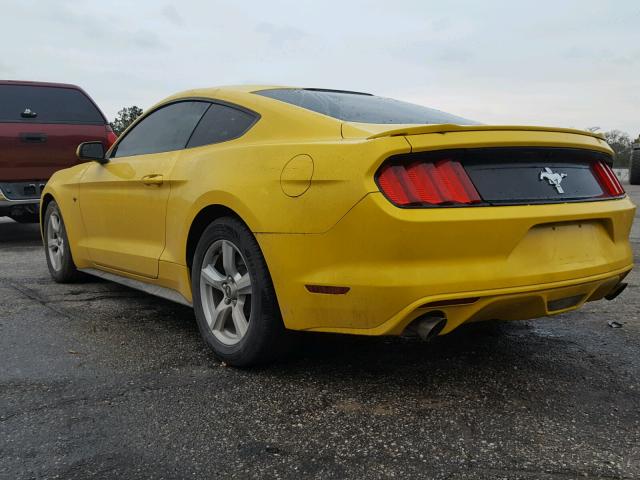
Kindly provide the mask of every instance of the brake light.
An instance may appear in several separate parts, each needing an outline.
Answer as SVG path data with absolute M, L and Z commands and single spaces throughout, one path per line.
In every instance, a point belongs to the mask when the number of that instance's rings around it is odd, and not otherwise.
M 107 125 L 106 127 L 107 135 L 107 149 L 111 147 L 114 144 L 118 137 L 117 136 L 113 131 L 111 127 L 112 126 Z
M 606 196 L 610 196 L 615 197 L 623 195 L 625 192 L 617 177 L 609 165 L 600 161 L 592 163 L 592 168 L 598 180 L 604 191 Z
M 462 165 L 457 161 L 449 159 L 434 162 L 418 161 L 407 166 L 401 165 L 386 165 L 382 167 L 377 179 L 379 187 L 391 202 L 398 206 L 417 205 L 472 204 L 481 202 L 481 198 Z

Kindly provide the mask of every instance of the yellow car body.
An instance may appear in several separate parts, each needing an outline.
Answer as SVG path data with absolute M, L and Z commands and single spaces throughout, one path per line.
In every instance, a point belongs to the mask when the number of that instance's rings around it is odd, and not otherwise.
M 245 86 L 192 90 L 168 98 L 155 107 L 186 98 L 214 99 L 247 108 L 259 114 L 259 120 L 241 137 L 220 143 L 169 152 L 110 159 L 108 163 L 86 162 L 54 174 L 42 194 L 42 211 L 55 199 L 63 215 L 73 259 L 77 268 L 135 285 L 146 284 L 153 292 L 190 305 L 192 301 L 190 270 L 195 245 L 203 228 L 218 216 L 233 215 L 245 222 L 259 244 L 269 269 L 285 326 L 289 329 L 371 335 L 401 335 L 412 321 L 428 312 L 437 312 L 447 319 L 442 335 L 467 322 L 491 319 L 525 319 L 565 312 L 611 293 L 632 267 L 632 253 L 628 238 L 636 206 L 626 196 L 603 201 L 451 208 L 402 209 L 389 202 L 375 181 L 375 173 L 389 156 L 449 149 L 526 146 L 582 149 L 611 155 L 611 149 L 599 135 L 577 130 L 519 126 L 389 125 L 346 122 L 253 93 L 271 87 Z M 310 292 L 308 286 L 346 287 L 337 294 Z

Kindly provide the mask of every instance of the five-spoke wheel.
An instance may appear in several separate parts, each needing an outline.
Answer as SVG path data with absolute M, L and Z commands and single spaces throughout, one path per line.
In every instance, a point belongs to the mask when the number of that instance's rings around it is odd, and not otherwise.
M 272 282 L 262 253 L 254 236 L 244 223 L 235 218 L 223 217 L 212 222 L 203 232 L 195 249 L 191 269 L 193 304 L 201 334 L 219 358 L 233 366 L 246 366 L 267 362 L 286 351 L 290 343 L 290 336 L 284 327 Z
M 72 257 L 64 222 L 59 207 L 55 201 L 51 201 L 47 206 L 44 213 L 43 224 L 43 233 L 47 263 L 50 274 L 55 281 L 61 283 L 74 282 L 79 280 L 83 275 L 77 270 Z
M 207 323 L 215 337 L 221 342 L 227 345 L 233 345 L 240 341 L 247 332 L 251 318 L 251 301 L 252 289 L 251 278 L 246 262 L 237 246 L 228 240 L 217 240 L 208 249 L 204 257 L 203 266 L 201 270 L 200 298 Z
M 62 268 L 62 264 L 64 252 L 64 239 L 61 230 L 61 220 L 57 211 L 52 211 L 48 218 L 46 231 L 47 247 L 47 251 L 51 265 L 54 270 L 58 271 Z

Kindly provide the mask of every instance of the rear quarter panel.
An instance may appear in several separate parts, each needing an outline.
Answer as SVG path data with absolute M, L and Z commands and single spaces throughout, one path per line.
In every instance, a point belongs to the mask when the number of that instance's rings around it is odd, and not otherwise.
M 235 211 L 254 233 L 271 232 L 304 234 L 328 231 L 372 188 L 363 181 L 363 174 L 369 166 L 391 154 L 409 152 L 409 146 L 404 138 L 386 138 L 373 141 L 362 139 L 345 140 L 340 136 L 340 122 L 312 114 L 306 123 L 288 129 L 285 120 L 278 113 L 265 109 L 259 122 L 241 138 L 223 143 L 184 150 L 178 159 L 171 176 L 172 183 L 167 215 L 167 245 L 161 259 L 185 265 L 186 238 L 193 220 L 202 209 L 210 205 L 223 205 Z M 283 167 L 298 154 L 312 157 L 313 165 L 309 188 L 301 195 L 293 197 L 284 193 L 281 183 Z

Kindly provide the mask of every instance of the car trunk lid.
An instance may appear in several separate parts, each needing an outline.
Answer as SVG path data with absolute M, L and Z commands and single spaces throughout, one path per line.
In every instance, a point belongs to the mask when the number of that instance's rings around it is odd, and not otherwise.
M 610 169 L 612 161 L 611 150 L 599 135 L 578 130 L 547 127 L 431 125 L 396 126 L 384 129 L 378 125 L 368 129 L 367 140 L 382 141 L 389 137 L 403 136 L 410 146 L 410 153 L 392 156 L 386 160 L 376 174 L 377 184 L 392 202 L 404 207 L 486 205 L 503 205 L 604 200 L 624 196 L 624 191 Z M 357 127 L 363 135 L 362 125 L 350 126 L 352 134 Z

